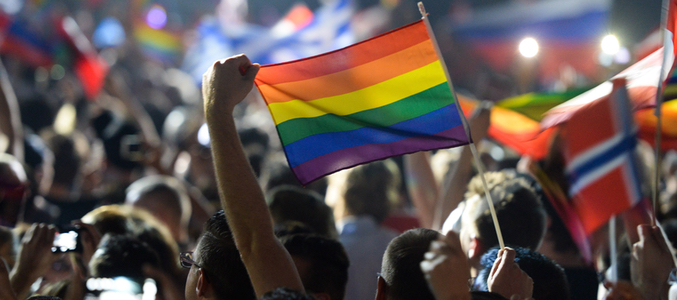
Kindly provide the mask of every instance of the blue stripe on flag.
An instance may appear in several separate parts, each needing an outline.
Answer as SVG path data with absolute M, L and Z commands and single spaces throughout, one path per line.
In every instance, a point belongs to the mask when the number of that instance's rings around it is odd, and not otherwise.
M 588 173 L 596 170 L 620 156 L 629 154 L 634 156 L 633 152 L 637 143 L 635 135 L 625 136 L 625 137 L 615 145 L 603 152 L 592 158 L 567 174 L 571 186 L 577 185 L 579 180 Z

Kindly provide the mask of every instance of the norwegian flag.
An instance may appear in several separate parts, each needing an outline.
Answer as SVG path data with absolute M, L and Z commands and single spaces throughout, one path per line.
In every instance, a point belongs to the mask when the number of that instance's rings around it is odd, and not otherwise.
M 569 194 L 572 201 L 571 205 L 578 215 L 585 234 L 589 235 L 606 222 L 614 215 L 629 209 L 641 200 L 639 169 L 634 152 L 637 143 L 636 134 L 637 130 L 633 121 L 625 80 L 616 80 L 611 94 L 577 111 L 563 126 L 563 135 L 566 142 L 564 152 L 566 164 L 565 171 L 570 183 Z

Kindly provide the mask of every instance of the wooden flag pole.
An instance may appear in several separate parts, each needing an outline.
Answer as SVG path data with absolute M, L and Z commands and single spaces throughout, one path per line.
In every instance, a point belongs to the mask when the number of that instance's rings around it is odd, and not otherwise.
M 484 174 L 484 168 L 480 160 L 474 143 L 472 140 L 470 129 L 466 118 L 461 108 L 446 65 L 431 26 L 427 17 L 427 13 L 422 2 L 418 2 L 418 7 L 427 30 L 429 36 L 445 74 L 450 89 L 453 95 L 456 106 L 466 134 L 470 141 L 469 146 L 477 166 L 485 193 L 485 197 L 488 203 L 488 204 L 498 239 L 500 248 L 503 249 L 505 246 L 495 210 L 494 204 Z

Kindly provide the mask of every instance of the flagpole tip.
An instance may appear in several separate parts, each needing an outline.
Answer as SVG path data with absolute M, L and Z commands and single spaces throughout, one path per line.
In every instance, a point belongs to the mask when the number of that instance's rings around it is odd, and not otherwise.
M 420 12 L 423 17 L 427 16 L 426 15 L 426 12 L 425 8 L 423 4 L 423 2 L 418 2 L 417 4 Z

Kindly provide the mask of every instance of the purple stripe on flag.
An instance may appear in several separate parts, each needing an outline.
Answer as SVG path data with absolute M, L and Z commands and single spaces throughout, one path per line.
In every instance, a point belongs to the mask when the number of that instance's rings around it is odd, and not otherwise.
M 413 137 L 391 143 L 375 144 L 369 144 L 340 150 L 317 157 L 301 164 L 292 169 L 296 176 L 303 185 L 310 183 L 318 178 L 335 172 L 344 169 L 368 162 L 420 151 L 454 147 L 469 143 L 463 127 L 464 126 L 460 125 L 450 129 L 431 135 Z

